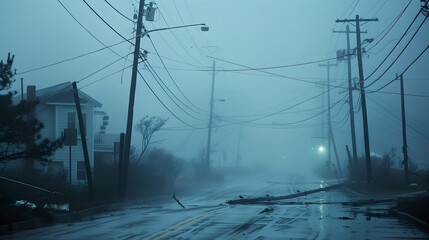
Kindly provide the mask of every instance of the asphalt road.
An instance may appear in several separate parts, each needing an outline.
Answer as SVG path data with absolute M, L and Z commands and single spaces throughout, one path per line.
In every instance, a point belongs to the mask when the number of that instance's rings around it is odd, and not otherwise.
M 48 227 L 18 232 L 2 237 L 6 239 L 154 239 L 429 239 L 427 235 L 415 226 L 388 214 L 388 210 L 394 203 L 367 204 L 365 199 L 354 194 L 340 189 L 317 193 L 303 197 L 281 201 L 273 205 L 225 205 L 226 200 L 235 199 L 240 195 L 244 197 L 274 196 L 285 195 L 335 184 L 336 182 L 324 182 L 317 179 L 310 180 L 298 177 L 276 178 L 269 176 L 262 176 L 252 180 L 241 177 L 234 177 L 226 178 L 225 183 L 213 185 L 204 189 L 186 194 L 176 193 L 177 198 L 185 205 L 186 209 L 182 209 L 172 198 L 161 204 L 149 204 L 132 206 L 114 212 L 104 213 L 92 216 L 77 222 L 62 224 L 58 224 Z

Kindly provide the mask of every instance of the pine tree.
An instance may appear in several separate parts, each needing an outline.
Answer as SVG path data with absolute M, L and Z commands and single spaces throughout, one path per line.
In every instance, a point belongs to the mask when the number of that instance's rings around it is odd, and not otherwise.
M 12 67 L 14 56 L 11 57 L 9 52 L 6 64 L 0 61 L 0 162 L 21 159 L 26 159 L 28 164 L 25 165 L 31 165 L 34 160 L 42 162 L 48 161 L 47 157 L 52 155 L 56 149 L 61 148 L 63 139 L 58 139 L 51 141 L 47 138 L 42 138 L 40 132 L 44 125 L 36 119 L 27 119 L 28 114 L 35 109 L 37 102 L 28 102 L 24 100 L 17 104 L 13 104 L 13 97 L 18 93 L 15 91 L 10 91 L 12 85 L 15 81 L 14 76 L 16 73 L 12 73 Z

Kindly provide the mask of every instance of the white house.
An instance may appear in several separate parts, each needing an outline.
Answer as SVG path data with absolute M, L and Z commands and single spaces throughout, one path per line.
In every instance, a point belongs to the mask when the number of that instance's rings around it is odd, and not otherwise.
M 36 107 L 35 116 L 38 120 L 44 124 L 44 128 L 40 131 L 43 138 L 48 138 L 52 140 L 59 138 L 64 134 L 64 129 L 70 128 L 77 128 L 77 145 L 71 147 L 71 152 L 69 146 L 65 146 L 61 149 L 59 149 L 50 157 L 50 161 L 45 167 L 39 164 L 35 167 L 54 174 L 64 170 L 69 174 L 71 166 L 71 182 L 73 185 L 82 184 L 86 184 L 86 173 L 80 133 L 72 85 L 69 81 L 54 86 L 38 90 L 33 86 L 28 86 L 26 95 L 24 93 L 24 101 L 29 96 L 35 96 L 39 103 Z M 94 168 L 94 114 L 95 108 L 100 108 L 102 104 L 89 96 L 82 91 L 78 90 L 81 106 L 85 130 L 91 168 Z M 14 102 L 18 102 L 22 99 L 20 95 L 14 98 Z M 70 159 L 70 152 L 71 154 L 71 162 Z

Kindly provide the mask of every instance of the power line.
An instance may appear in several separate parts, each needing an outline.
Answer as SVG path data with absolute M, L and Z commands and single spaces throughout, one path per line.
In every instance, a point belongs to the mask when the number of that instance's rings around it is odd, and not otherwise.
M 302 82 L 310 83 L 311 84 L 327 86 L 335 88 L 348 89 L 348 87 L 343 87 L 343 86 L 346 82 L 343 83 L 339 85 L 333 85 L 320 82 L 315 82 L 298 78 L 294 77 L 286 76 L 279 74 L 274 73 L 261 70 L 245 66 L 237 63 L 233 63 L 233 62 L 213 57 L 209 57 L 220 61 L 221 61 L 225 62 L 250 69 L 253 69 L 260 72 L 278 77 L 290 79 Z M 373 93 L 377 92 L 397 79 L 395 78 L 383 87 L 375 91 L 368 90 L 368 93 Z M 427 49 L 427 47 L 406 69 L 402 74 L 406 72 L 408 69 Z M 421 97 L 429 97 L 429 96 L 417 94 L 404 94 L 408 96 Z M 385 92 L 381 92 L 379 93 L 392 94 L 399 94 L 401 93 Z
M 59 0 L 58 1 L 60 4 L 74 20 L 89 34 L 96 40 L 104 46 L 107 47 L 106 44 L 105 44 L 98 38 L 87 28 L 73 15 L 63 3 Z M 111 51 L 118 56 L 120 56 L 120 55 L 109 47 L 108 47 L 110 51 Z
M 419 120 L 418 120 L 411 115 L 408 115 L 407 118 L 407 122 L 409 119 L 412 123 L 413 121 L 415 126 L 416 124 L 416 128 L 421 129 L 429 129 L 429 127 L 428 123 L 424 122 L 422 122 Z M 399 108 L 399 110 L 395 108 L 391 105 L 386 102 L 382 102 L 384 101 L 381 99 L 377 99 L 377 103 L 383 105 L 384 107 L 392 112 L 397 112 L 401 111 Z M 402 121 L 402 119 L 399 113 L 398 112 L 397 117 L 398 119 Z M 372 100 L 375 101 L 375 99 Z
M 284 68 L 295 67 L 300 66 L 313 64 L 317 63 L 324 62 L 337 59 L 336 57 L 331 57 L 333 58 L 328 58 L 319 60 L 311 61 L 300 63 L 284 65 L 277 66 L 261 67 L 257 67 L 253 68 L 249 67 L 245 67 L 244 69 L 225 69 L 215 70 L 218 72 L 225 72 L 244 71 L 257 71 L 262 70 L 279 69 Z M 236 65 L 238 65 L 233 63 L 225 60 L 218 59 L 213 57 L 209 57 L 209 58 L 213 58 L 222 61 L 226 62 Z M 197 70 L 195 71 L 211 71 L 213 70 Z
M 346 18 L 349 18 L 353 12 L 356 8 L 360 1 L 358 0 L 357 1 L 355 5 L 352 10 L 351 10 L 349 14 Z
M 130 21 L 135 24 L 136 22 L 133 20 L 129 18 L 118 10 L 106 0 L 105 1 L 106 3 L 119 14 L 125 18 L 126 19 Z
M 183 62 L 188 65 L 192 65 L 191 64 L 187 63 L 185 63 L 185 61 L 183 57 L 175 50 L 165 38 L 161 32 L 157 35 L 159 35 L 163 41 L 174 54 L 182 60 L 182 62 Z M 156 28 L 155 24 L 151 23 L 152 27 L 155 28 Z
M 161 58 L 169 60 L 173 62 L 179 63 L 190 66 L 198 68 L 207 68 L 209 67 L 205 67 L 196 65 L 183 61 L 178 60 L 168 57 L 160 55 Z M 149 54 L 157 55 L 158 56 L 157 54 L 149 52 Z
M 183 92 L 176 82 L 167 68 L 164 62 L 160 56 L 158 51 L 150 36 L 148 35 L 147 35 L 152 45 L 162 64 L 165 70 L 172 81 L 183 97 L 194 107 L 198 110 L 202 112 L 207 112 L 199 108 L 190 101 Z M 147 30 L 144 27 L 145 31 Z
M 201 56 L 205 56 L 206 55 L 198 45 L 192 36 L 189 32 L 188 29 L 185 29 L 185 30 L 194 44 L 200 52 L 203 55 Z M 184 21 L 180 13 L 174 0 L 172 0 L 174 7 L 182 23 L 183 24 L 185 25 Z
M 197 128 L 191 125 L 184 121 L 171 111 L 162 101 L 153 90 L 150 86 L 146 80 L 142 75 L 138 69 L 137 72 L 148 87 L 153 94 L 164 107 L 167 111 L 171 113 L 175 118 L 187 126 L 188 126 L 194 129 L 198 129 Z
M 222 69 L 215 69 L 215 72 L 228 72 L 236 74 L 243 74 L 252 76 L 256 76 L 275 77 L 270 75 L 264 74 L 258 74 L 246 73 L 238 71 L 225 71 Z M 168 67 L 169 70 L 183 71 L 196 72 L 202 72 L 201 69 L 183 68 Z M 295 78 L 307 79 L 320 80 L 326 80 L 326 77 L 316 77 L 296 76 L 292 76 Z M 411 79 L 407 79 L 407 81 L 411 80 L 412 81 L 429 81 L 429 78 L 409 78 Z M 332 80 L 336 80 L 345 81 L 345 78 L 329 78 Z M 378 80 L 386 81 L 390 81 L 392 79 L 390 78 L 382 78 Z M 165 67 L 159 66 L 151 66 L 154 68 L 158 68 L 162 69 Z M 214 71 L 212 70 L 207 70 L 209 69 L 202 71 L 205 72 Z M 370 80 L 375 80 L 373 79 L 367 79 Z M 243 69 L 244 70 L 248 71 L 249 70 Z M 254 68 L 257 69 L 261 69 L 259 68 Z
M 124 69 L 129 68 L 133 65 L 129 65 L 129 66 L 114 72 L 108 75 L 96 80 L 93 82 L 84 86 L 79 88 L 79 90 L 87 87 L 98 82 L 107 78 L 123 70 Z M 107 65 L 85 77 L 75 82 L 77 82 L 77 83 L 81 82 L 86 79 L 95 74 L 110 66 L 116 62 L 122 59 L 124 57 L 121 57 L 121 58 Z M 52 96 L 63 92 L 64 91 L 69 89 L 70 85 L 68 85 L 56 92 L 44 97 L 45 98 L 47 99 Z
M 331 109 L 346 98 L 347 97 L 345 94 L 345 96 L 341 98 L 341 99 L 330 106 L 322 111 L 318 113 L 307 118 L 292 122 L 284 123 L 279 123 L 275 125 L 277 126 L 282 126 L 291 125 L 307 121 L 321 115 L 327 111 L 329 111 Z M 265 124 L 261 124 L 259 125 L 263 125 Z
M 402 121 L 400 117 L 395 114 L 380 104 L 376 101 L 370 98 L 369 98 L 372 102 L 376 104 L 379 108 L 390 114 L 390 115 L 394 117 L 394 119 L 399 120 L 397 121 Z M 408 123 L 406 125 L 416 133 L 425 138 L 429 140 L 429 136 L 419 130 Z
M 179 44 L 181 47 L 189 57 L 191 57 L 197 64 L 202 65 L 199 61 L 198 61 L 190 54 L 179 40 L 174 32 L 170 30 L 170 32 Z M 167 22 L 159 7 L 158 7 L 158 11 L 165 24 L 168 26 L 166 27 L 170 27 L 170 26 Z M 158 6 L 158 4 L 154 1 L 153 2 Z
M 154 77 L 158 78 L 161 82 L 174 97 L 182 104 L 187 108 L 195 113 L 202 115 L 206 115 L 200 112 L 196 111 L 192 108 L 190 107 L 182 101 L 181 102 L 180 98 L 175 95 L 165 83 L 153 68 L 149 62 L 147 60 L 145 63 L 148 69 L 152 74 Z
M 345 95 L 345 96 L 335 103 L 329 107 L 318 113 L 307 118 L 292 122 L 285 123 L 272 125 L 274 124 L 270 124 L 252 123 L 254 122 L 261 119 L 274 115 L 279 113 L 269 114 L 263 117 L 262 117 L 256 119 L 245 121 L 231 121 L 230 119 L 230 123 L 216 126 L 216 128 L 226 127 L 236 125 L 243 125 L 253 127 L 261 128 L 278 129 L 286 129 L 289 127 L 288 126 L 304 122 L 310 120 L 319 116 L 333 107 L 342 101 L 348 95 Z M 322 94 L 320 94 L 316 96 L 304 101 L 305 102 L 321 95 Z M 300 103 L 293 106 L 286 108 L 288 109 L 303 103 Z M 203 127 L 205 128 L 197 128 L 200 129 L 207 129 L 207 127 Z M 192 130 L 190 129 L 179 129 L 182 130 Z M 285 109 L 281 111 L 285 111 L 287 109 Z
M 79 83 L 83 81 L 97 73 L 101 71 L 114 64 L 122 59 L 123 59 L 127 56 L 131 54 L 129 52 L 128 54 L 110 63 L 90 74 L 84 77 L 77 81 L 75 82 Z
M 248 123 L 253 122 L 270 117 L 271 116 L 278 115 L 278 114 L 293 108 L 297 106 L 301 105 L 322 95 L 330 91 L 336 87 L 333 87 L 321 93 L 307 99 L 291 106 L 285 108 L 281 110 L 268 114 L 265 115 L 251 120 L 243 121 L 239 121 L 241 122 L 234 124 L 224 125 L 222 126 L 226 126 L 235 125 L 241 123 Z M 327 111 L 329 109 L 327 109 L 323 111 Z M 319 116 L 321 114 L 320 112 Z
M 145 65 L 149 72 L 153 77 L 158 84 L 166 95 L 167 95 L 174 104 L 187 115 L 197 120 L 203 120 L 203 119 L 196 117 L 189 113 L 180 106 L 170 95 L 171 94 L 181 103 L 185 106 L 185 107 L 190 108 L 180 100 L 168 87 L 162 80 L 157 73 L 153 71 L 147 63 L 147 61 L 146 60 Z M 167 89 L 170 93 L 170 94 L 165 90 Z
M 17 75 L 19 75 L 35 71 L 43 69 L 49 67 L 64 63 L 70 61 L 83 57 L 89 55 L 99 52 L 106 49 L 111 49 L 109 48 L 120 44 L 125 42 L 127 41 L 122 41 L 117 43 L 116 43 L 99 49 L 82 54 L 75 57 L 70 58 L 66 59 L 53 63 L 39 67 L 21 72 L 16 74 Z M 134 38 L 135 37 L 128 39 L 130 40 Z M 119 56 L 122 58 L 119 54 L 118 56 Z
M 297 81 L 313 84 L 318 85 L 327 86 L 331 86 L 335 88 L 339 88 L 348 89 L 348 87 L 343 87 L 340 85 L 346 84 L 344 83 L 337 86 L 336 85 L 332 85 L 320 82 L 315 82 L 307 80 L 297 78 L 283 75 L 266 71 L 259 69 L 250 67 L 240 64 L 236 63 L 226 60 L 221 59 L 214 57 L 207 57 L 220 61 L 228 63 L 234 65 L 238 66 L 252 70 L 257 71 L 271 75 L 283 78 L 285 78 Z
M 249 67 L 236 63 L 235 63 L 217 58 L 211 57 L 211 58 L 228 63 L 239 66 L 246 67 L 245 71 L 249 70 L 250 71 L 258 71 L 264 73 L 265 75 L 260 74 L 256 76 L 269 76 L 286 78 L 318 85 L 331 86 L 344 89 L 348 89 L 348 87 L 341 87 L 342 84 L 338 86 L 334 85 L 329 85 L 324 83 L 316 82 L 311 81 L 302 79 L 302 78 L 318 80 L 322 79 L 322 80 L 327 78 L 320 78 L 302 77 L 298 77 L 286 76 L 261 70 L 261 68 L 255 68 Z M 194 69 L 171 68 L 167 68 L 167 69 L 174 70 L 193 71 L 198 72 L 206 72 L 206 70 Z M 421 97 L 429 97 L 428 95 L 416 94 L 411 93 L 407 93 L 406 96 Z M 378 91 L 378 93 L 400 95 L 400 93 L 392 92 L 382 92 Z M 414 79 L 409 79 L 412 80 L 420 80 L 425 81 L 429 79 L 423 78 L 416 78 Z M 390 77 L 389 79 L 385 78 L 385 79 L 380 78 L 379 80 L 391 81 Z M 237 71 L 225 71 L 228 72 L 239 73 L 237 69 Z M 223 71 L 224 70 L 220 69 L 214 71 L 219 72 Z M 158 66 L 153 66 L 153 68 L 158 68 L 156 67 Z M 338 80 L 344 80 L 342 79 L 335 79 Z M 159 68 L 163 68 L 164 67 L 157 67 Z M 253 74 L 251 75 L 255 75 L 257 74 Z M 368 93 L 372 93 L 371 91 Z
M 367 86 L 365 87 L 368 87 L 372 85 L 380 79 L 393 65 L 399 58 L 409 45 L 416 35 L 427 18 L 428 17 L 426 17 L 418 28 L 409 41 L 408 41 L 406 45 L 395 59 L 389 66 L 380 76 Z
M 371 77 L 384 63 L 393 52 L 405 36 L 406 34 L 412 26 L 418 17 L 421 11 L 422 10 L 420 10 L 415 17 L 411 23 L 403 34 L 399 40 L 391 50 L 389 53 L 383 60 L 375 69 L 365 80 Z M 403 52 L 414 37 L 422 25 L 423 25 L 424 21 L 423 21 L 419 28 L 418 28 L 413 36 L 409 41 L 403 50 Z M 381 78 L 387 70 L 385 72 L 374 81 L 370 84 L 367 87 L 373 84 L 377 81 L 377 79 Z M 398 59 L 400 55 L 396 58 L 397 59 Z M 392 62 L 391 67 L 393 64 Z M 389 66 L 388 70 L 390 68 Z M 402 52 L 401 53 L 402 55 Z
M 99 82 L 103 80 L 107 79 L 107 78 L 112 76 L 129 68 L 133 66 L 131 63 L 130 65 L 126 66 L 125 66 L 121 69 L 111 73 L 92 82 L 78 89 L 82 89 Z M 140 63 L 144 62 L 142 61 L 138 62 Z
M 343 17 L 350 11 L 349 17 L 351 13 L 353 12 L 349 10 L 352 9 L 352 8 L 354 4 L 357 0 L 353 0 L 353 2 L 351 2 L 348 8 L 343 13 L 341 18 L 345 18 Z M 328 50 L 326 55 L 327 57 L 331 54 L 329 54 L 331 51 L 331 46 L 333 38 L 333 32 L 331 32 L 331 36 L 329 42 Z M 336 38 L 335 43 L 333 47 L 335 49 L 338 43 L 339 39 L 339 34 Z M 357 3 L 355 6 L 356 7 Z M 335 24 L 334 25 L 335 27 Z
M 218 128 L 221 127 L 226 127 L 230 126 L 243 124 L 255 122 L 259 120 L 267 118 L 272 116 L 277 115 L 281 113 L 286 111 L 303 104 L 321 96 L 329 91 L 330 91 L 333 89 L 335 89 L 335 87 L 331 87 L 331 88 L 321 93 L 304 100 L 300 102 L 280 110 L 257 118 L 244 121 L 238 121 L 227 124 L 217 126 Z M 207 127 L 196 127 L 198 128 L 193 128 L 196 129 L 207 129 Z M 319 113 L 315 116 L 317 116 L 328 110 L 329 109 L 325 109 L 322 113 Z M 344 96 L 341 100 L 345 98 Z M 182 130 L 186 130 L 188 129 L 184 129 Z M 335 105 L 334 103 L 333 107 Z
M 223 116 L 225 115 L 219 115 L 223 118 L 244 118 L 257 117 L 264 116 L 267 114 L 256 114 L 252 115 L 229 115 Z M 320 109 L 320 107 L 316 107 L 314 108 L 298 110 L 291 112 L 285 112 L 281 114 L 293 114 L 307 112 L 312 112 L 316 110 Z
M 407 67 L 399 76 L 404 74 L 418 59 L 422 56 L 429 47 L 429 45 L 427 45 L 427 47 L 412 61 Z M 392 83 L 396 80 L 397 80 L 398 77 L 395 78 L 389 82 L 378 89 L 374 91 L 370 91 L 370 93 L 378 92 L 382 89 L 386 87 Z
M 420 97 L 429 98 L 429 95 L 418 94 L 414 94 L 406 93 L 403 95 L 407 96 L 416 97 Z M 401 95 L 401 93 L 395 92 L 390 92 L 380 91 L 375 92 L 378 93 L 386 94 L 395 95 Z M 368 92 L 371 93 L 373 92 Z M 397 80 L 396 78 L 395 80 Z
M 410 0 L 408 4 L 406 6 L 396 18 L 387 26 L 386 27 L 381 33 L 374 38 L 376 39 L 380 36 L 388 29 L 388 31 L 383 35 L 381 39 L 378 40 L 375 44 L 370 47 L 367 51 L 369 51 L 379 44 L 388 34 L 393 28 L 402 16 L 403 14 L 411 3 L 413 1 L 411 0 Z
M 115 29 L 99 15 L 86 1 L 87 0 L 83 0 L 84 3 L 90 8 L 93 13 L 97 15 L 98 18 L 102 20 L 105 24 L 119 36 L 125 40 L 126 41 L 127 41 L 134 46 L 134 43 L 130 41 L 121 34 Z

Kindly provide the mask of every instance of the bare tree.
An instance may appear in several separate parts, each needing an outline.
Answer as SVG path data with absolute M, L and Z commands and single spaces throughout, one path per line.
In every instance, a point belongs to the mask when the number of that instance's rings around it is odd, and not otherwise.
M 138 160 L 141 160 L 148 147 L 148 146 L 151 142 L 152 137 L 154 133 L 160 130 L 167 121 L 169 119 L 164 119 L 160 117 L 155 116 L 149 117 L 150 116 L 146 116 L 141 119 L 139 123 L 135 125 L 135 127 L 136 131 L 140 133 L 142 136 L 142 144 L 141 148 L 142 150 Z

